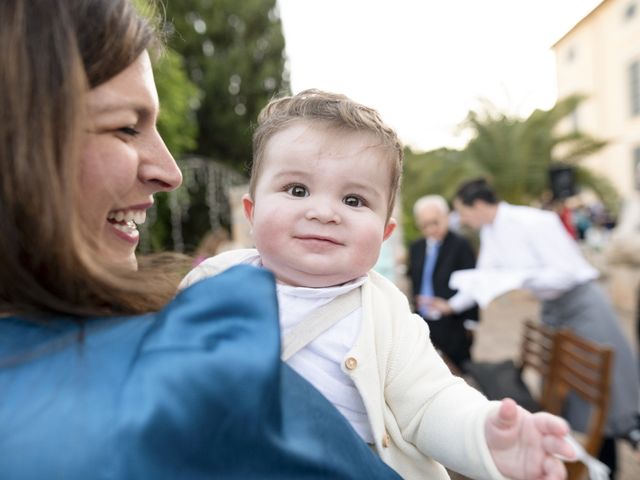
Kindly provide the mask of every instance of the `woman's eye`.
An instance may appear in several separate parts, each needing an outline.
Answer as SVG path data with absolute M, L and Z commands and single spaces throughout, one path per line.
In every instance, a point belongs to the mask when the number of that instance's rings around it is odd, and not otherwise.
M 348 206 L 353 207 L 359 207 L 364 206 L 364 202 L 362 198 L 358 196 L 354 195 L 349 195 L 345 197 L 344 196 L 343 203 Z
M 301 185 L 292 185 L 287 188 L 287 192 L 291 195 L 295 197 L 304 197 L 308 196 L 308 193 L 307 188 Z
M 139 131 L 133 127 L 129 126 L 125 127 L 122 127 L 117 130 L 129 136 L 135 137 L 136 136 L 141 132 Z

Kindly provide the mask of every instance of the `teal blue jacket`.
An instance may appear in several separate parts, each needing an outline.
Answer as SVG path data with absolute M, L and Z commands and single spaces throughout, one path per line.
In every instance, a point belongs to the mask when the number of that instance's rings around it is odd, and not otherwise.
M 280 343 L 274 282 L 270 272 L 241 265 L 184 290 L 160 313 L 132 317 L 90 318 L 82 329 L 72 318 L 56 318 L 43 323 L 14 317 L 0 318 L 0 478 L 25 480 L 58 479 L 251 479 L 255 478 L 278 479 L 392 479 L 400 478 L 371 452 L 332 405 L 315 389 L 279 360 Z

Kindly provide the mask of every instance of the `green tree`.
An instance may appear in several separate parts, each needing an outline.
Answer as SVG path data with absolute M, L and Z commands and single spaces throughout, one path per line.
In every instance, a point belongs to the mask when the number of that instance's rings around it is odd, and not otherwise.
M 161 54 L 154 62 L 154 75 L 161 107 L 158 122 L 158 129 L 164 140 L 169 150 L 180 163 L 180 156 L 196 146 L 198 127 L 194 106 L 194 102 L 198 97 L 198 87 L 189 80 L 180 55 L 167 48 Z M 165 250 L 172 247 L 171 240 L 171 213 L 167 193 L 158 193 L 156 197 L 155 220 L 145 233 L 144 249 L 154 251 Z M 189 196 L 188 192 L 183 189 L 178 191 L 178 195 Z
M 196 147 L 198 127 L 195 112 L 195 103 L 199 96 L 199 88 L 189 79 L 181 56 L 167 47 L 153 53 L 152 58 L 155 81 L 161 106 L 160 113 L 157 123 L 158 129 L 168 148 L 175 158 L 179 160 L 182 154 Z M 142 227 L 145 231 L 142 236 L 141 251 L 148 251 L 164 250 L 170 247 L 171 228 L 167 194 L 159 193 L 156 197 L 155 208 L 150 212 L 150 216 L 155 219 Z M 145 0 L 134 0 L 136 7 L 153 22 L 158 26 L 162 25 L 163 17 L 158 10 L 156 3 Z
M 199 130 L 196 144 L 189 151 L 206 157 L 215 158 L 241 169 L 247 165 L 251 156 L 251 128 L 260 110 L 276 93 L 289 91 L 284 54 L 284 39 L 275 0 L 166 0 L 166 19 L 170 24 L 169 45 L 183 57 L 189 77 L 199 88 L 197 119 Z
M 205 182 L 207 166 L 203 166 L 201 174 L 193 174 L 187 160 L 181 160 L 185 154 L 195 154 L 201 157 L 222 161 L 240 171 L 249 164 L 251 153 L 251 128 L 259 111 L 277 92 L 288 92 L 287 75 L 285 71 L 284 40 L 275 0 L 244 0 L 240 2 L 228 0 L 165 0 L 160 4 L 165 8 L 161 15 L 145 0 L 135 0 L 151 19 L 161 17 L 166 33 L 168 49 L 153 66 L 162 109 L 157 126 L 169 148 L 185 171 L 185 185 L 170 197 L 162 193 L 157 196 L 157 207 L 152 216 L 155 220 L 144 237 L 143 251 L 182 248 L 190 250 L 197 244 L 202 234 L 220 224 L 228 228 L 220 209 L 229 208 L 225 201 L 210 212 L 211 199 L 219 196 L 222 186 Z M 174 245 L 176 227 L 180 230 L 182 240 L 179 245 Z M 184 209 L 188 212 L 177 215 L 176 209 Z
M 471 139 L 464 150 L 441 149 L 421 154 L 407 153 L 403 198 L 403 209 L 407 240 L 418 236 L 412 222 L 411 207 L 418 197 L 427 193 L 438 193 L 450 199 L 461 182 L 473 177 L 484 176 L 489 178 L 502 198 L 513 203 L 526 204 L 539 199 L 549 188 L 549 168 L 558 165 L 571 165 L 575 167 L 579 185 L 593 190 L 611 210 L 617 211 L 619 200 L 615 190 L 608 180 L 579 165 L 581 159 L 603 147 L 606 143 L 593 138 L 579 131 L 561 135 L 557 133 L 558 123 L 573 112 L 582 100 L 581 96 L 571 96 L 558 102 L 548 111 L 536 110 L 527 119 L 520 119 L 496 112 L 487 104 L 483 113 L 470 112 L 462 126 L 471 133 Z
M 198 126 L 195 114 L 195 108 L 199 95 L 198 87 L 189 78 L 181 56 L 169 48 L 163 47 L 158 51 L 153 51 L 152 58 L 155 84 L 157 89 L 161 107 L 158 123 L 158 129 L 171 153 L 177 158 L 183 153 L 196 147 Z M 164 21 L 155 2 L 147 0 L 134 0 L 137 9 L 161 30 Z
M 179 158 L 182 154 L 195 148 L 197 144 L 198 125 L 194 105 L 198 98 L 199 91 L 196 85 L 190 81 L 182 62 L 182 58 L 174 51 L 167 48 L 154 63 L 154 76 L 161 107 L 158 122 L 158 129 L 169 149 L 175 157 Z

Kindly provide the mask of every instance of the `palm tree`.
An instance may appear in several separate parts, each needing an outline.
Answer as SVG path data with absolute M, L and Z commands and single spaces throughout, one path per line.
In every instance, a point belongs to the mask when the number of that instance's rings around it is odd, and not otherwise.
M 464 150 L 439 149 L 422 154 L 407 151 L 403 192 L 403 206 L 408 232 L 407 237 L 411 237 L 411 207 L 418 197 L 427 193 L 438 193 L 450 199 L 461 182 L 473 177 L 484 176 L 490 179 L 500 196 L 507 201 L 519 204 L 527 204 L 539 199 L 549 188 L 549 169 L 554 166 L 569 165 L 575 168 L 577 181 L 580 186 L 592 189 L 611 210 L 617 211 L 619 199 L 615 190 L 608 180 L 579 165 L 581 159 L 601 149 L 606 144 L 577 130 L 566 134 L 559 134 L 557 127 L 560 121 L 572 113 L 584 98 L 580 96 L 571 96 L 560 101 L 549 111 L 536 110 L 527 119 L 520 119 L 496 112 L 486 103 L 484 113 L 470 112 L 461 127 L 471 132 L 471 139 Z

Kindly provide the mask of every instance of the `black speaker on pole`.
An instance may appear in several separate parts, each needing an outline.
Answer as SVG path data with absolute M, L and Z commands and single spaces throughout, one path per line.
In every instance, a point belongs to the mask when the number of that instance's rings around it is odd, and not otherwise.
M 549 169 L 549 176 L 552 193 L 554 199 L 562 199 L 573 196 L 577 193 L 576 188 L 576 176 L 574 167 L 570 166 L 556 166 Z

